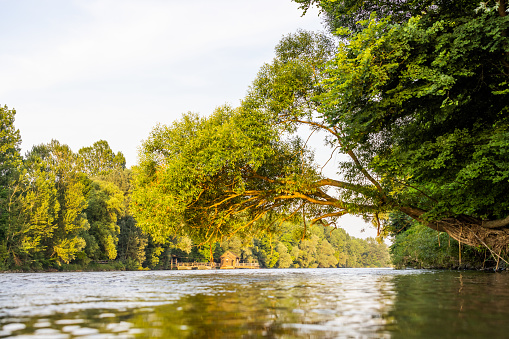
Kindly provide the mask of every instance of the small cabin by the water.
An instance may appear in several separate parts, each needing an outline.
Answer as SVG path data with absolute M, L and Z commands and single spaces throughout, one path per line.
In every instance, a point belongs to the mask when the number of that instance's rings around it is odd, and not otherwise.
M 199 270 L 222 269 L 257 269 L 261 267 L 258 262 L 252 260 L 249 262 L 240 262 L 240 258 L 230 251 L 226 251 L 220 258 L 220 263 L 212 262 L 197 262 L 179 261 L 177 256 L 172 256 L 171 261 L 171 269 L 184 270 Z M 183 259 L 188 259 L 186 258 L 180 258 Z
M 230 251 L 226 251 L 220 258 L 220 269 L 233 269 L 240 265 L 239 264 L 240 258 Z

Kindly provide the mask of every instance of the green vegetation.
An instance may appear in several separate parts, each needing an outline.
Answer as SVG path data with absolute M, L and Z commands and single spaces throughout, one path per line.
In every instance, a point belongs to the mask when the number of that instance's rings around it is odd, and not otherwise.
M 369 197 L 382 212 L 398 211 L 440 232 L 445 232 L 462 243 L 485 248 L 496 257 L 507 250 L 509 218 L 508 196 L 509 174 L 508 94 L 509 56 L 507 1 L 480 2 L 475 1 L 443 2 L 419 1 L 383 2 L 295 0 L 305 9 L 317 5 L 328 19 L 329 29 L 345 39 L 339 41 L 339 50 L 326 67 L 327 78 L 321 83 L 326 90 L 314 100 L 320 105 L 318 109 L 327 125 L 336 127 L 341 134 L 337 144 L 344 152 L 353 151 L 362 167 L 358 166 L 352 156 L 353 164 L 345 164 L 344 175 L 350 181 L 367 182 L 372 189 L 368 195 L 353 188 L 355 198 L 359 193 L 365 198 Z
M 168 233 L 163 241 L 143 232 L 130 212 L 132 181 L 131 171 L 125 168 L 125 159 L 121 153 L 114 154 L 105 140 L 99 141 L 74 153 L 69 147 L 54 140 L 49 143 L 35 146 L 23 157 L 19 153 L 20 134 L 14 127 L 15 111 L 4 107 L 1 112 L 3 123 L 3 173 L 0 245 L 0 270 L 60 270 L 64 271 L 85 270 L 135 270 L 145 268 L 169 268 L 169 253 L 190 260 L 209 261 L 211 245 L 196 246 L 188 236 Z M 352 238 L 343 231 L 314 226 L 304 235 L 301 227 L 287 222 L 283 228 L 269 234 L 247 234 L 242 239 L 235 236 L 212 245 L 212 253 L 217 260 L 226 250 L 234 251 L 245 260 L 258 260 L 263 267 L 376 267 L 388 265 L 388 250 L 385 244 L 379 244 L 373 239 L 364 240 Z
M 390 246 L 391 258 L 394 267 L 399 268 L 407 267 L 420 268 L 465 269 L 490 269 L 502 267 L 507 267 L 506 263 L 498 255 L 498 253 L 491 253 L 487 247 L 483 246 L 472 247 L 461 243 L 452 238 L 446 232 L 438 232 L 415 221 L 401 213 L 395 213 L 390 215 L 390 232 L 395 234 L 392 245 Z
M 480 253 L 498 264 L 509 244 L 509 22 L 507 0 L 480 3 L 468 0 L 453 3 L 423 0 L 377 1 L 294 0 L 305 10 L 314 5 L 321 10 L 330 34 L 299 31 L 284 37 L 276 47 L 274 59 L 262 67 L 239 107 L 221 106 L 206 118 L 189 113 L 171 125 L 157 125 L 140 148 L 138 166 L 126 172 L 124 156 L 112 152 L 103 140 L 74 154 L 68 147 L 55 141 L 35 147 L 23 159 L 19 154 L 20 135 L 13 127 L 14 112 L 3 107 L 2 112 L 1 213 L 2 226 L 0 256 L 8 266 L 48 257 L 56 263 L 112 259 L 119 256 L 131 267 L 140 266 L 143 256 L 148 267 L 162 266 L 172 249 L 209 258 L 229 239 L 253 239 L 253 245 L 243 245 L 267 267 L 294 265 L 305 267 L 341 263 L 337 246 L 313 230 L 335 226 L 338 216 L 356 214 L 373 223 L 381 236 L 396 235 L 392 251 L 396 265 L 460 267 L 463 246 L 471 245 L 472 259 L 478 263 Z M 301 135 L 303 128 L 323 134 L 326 151 L 342 160 L 334 177 L 325 176 Z M 442 250 L 443 237 L 458 240 L 457 265 L 452 263 L 453 250 Z M 299 243 L 281 240 L 288 233 L 305 235 Z M 353 252 L 344 252 L 352 262 L 359 263 Z M 396 227 L 406 217 L 408 226 Z M 365 261 L 369 265 L 380 259 Z
M 263 268 L 304 268 L 355 267 L 387 267 L 391 264 L 386 243 L 380 243 L 372 238 L 360 239 L 349 236 L 344 230 L 316 225 L 309 228 L 306 234 L 302 234 L 302 226 L 297 224 L 283 223 L 276 233 L 265 233 L 260 236 L 245 238 L 234 236 L 212 245 L 213 258 L 217 260 L 225 251 L 230 251 L 238 256 L 242 262 L 258 262 Z M 188 261 L 207 262 L 210 258 L 210 245 L 194 247 L 189 251 L 172 248 L 163 251 L 162 258 L 166 253 L 166 260 L 161 260 L 154 268 L 170 268 L 169 255 L 176 255 L 180 261 Z
M 130 221 L 129 208 L 130 171 L 125 169 L 125 159 L 120 152 L 114 155 L 106 141 L 100 141 L 75 153 L 69 147 L 54 140 L 49 143 L 34 146 L 23 158 L 20 154 L 20 136 L 14 125 L 15 110 L 0 107 L 2 157 L 0 211 L 0 269 L 30 270 L 53 269 L 73 270 L 78 269 L 117 269 L 125 264 L 115 264 L 110 267 L 97 263 L 117 258 L 120 249 L 123 262 L 139 267 L 145 259 L 143 251 L 147 243 L 147 235 L 143 235 Z
M 470 0 L 453 4 L 424 1 L 382 2 L 297 0 L 303 8 L 317 5 L 327 18 L 328 28 L 335 36 L 300 31 L 284 37 L 275 49 L 275 58 L 262 68 L 239 107 L 220 107 L 206 119 L 188 113 L 170 126 L 157 126 L 142 146 L 139 166 L 134 173 L 133 212 L 142 228 L 158 241 L 168 234 L 188 234 L 193 240 L 213 243 L 229 235 L 265 229 L 268 222 L 276 228 L 288 221 L 309 220 L 311 224 L 333 225 L 337 217 L 348 213 L 360 215 L 374 223 L 382 234 L 391 232 L 387 216 L 394 212 L 402 213 L 438 232 L 445 232 L 462 244 L 487 247 L 490 254 L 500 255 L 509 245 L 509 119 L 509 41 L 507 35 L 509 24 L 505 1 L 479 4 Z M 304 126 L 324 134 L 331 157 L 337 152 L 348 157 L 339 165 L 337 177 L 326 177 L 313 160 L 313 156 L 296 132 Z

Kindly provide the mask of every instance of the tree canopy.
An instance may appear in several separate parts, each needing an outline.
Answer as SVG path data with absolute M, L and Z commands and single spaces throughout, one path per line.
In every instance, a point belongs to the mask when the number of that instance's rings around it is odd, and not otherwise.
M 98 141 L 91 147 L 86 147 L 75 154 L 70 147 L 55 140 L 48 143 L 34 146 L 24 156 L 20 155 L 20 133 L 14 126 L 15 111 L 3 106 L 0 110 L 0 222 L 0 269 L 35 269 L 60 267 L 71 262 L 87 265 L 91 260 L 115 259 L 117 255 L 117 246 L 122 228 L 124 233 L 121 241 L 130 243 L 130 254 L 122 248 L 121 252 L 124 260 L 131 260 L 131 266 L 139 267 L 144 259 L 145 254 L 143 250 L 147 244 L 146 238 L 133 223 L 128 221 L 129 175 L 124 169 L 125 159 L 120 151 L 115 155 L 105 140 Z
M 508 111 L 509 41 L 507 35 L 509 22 L 504 1 L 479 5 L 471 1 L 456 3 L 451 11 L 448 1 L 438 3 L 423 1 L 384 2 L 324 1 L 297 1 L 305 8 L 317 4 L 327 16 L 330 29 L 337 37 L 301 31 L 284 37 L 277 47 L 274 61 L 263 66 L 239 108 L 221 107 L 206 119 L 190 113 L 171 126 L 157 126 L 141 147 L 139 165 L 135 171 L 133 210 L 141 227 L 161 240 L 172 234 L 189 234 L 206 242 L 250 229 L 275 227 L 288 219 L 297 218 L 314 223 L 334 224 L 337 218 L 347 213 L 363 215 L 381 228 L 388 211 L 400 211 L 436 230 L 445 232 L 464 243 L 500 250 L 509 243 L 509 156 Z M 347 155 L 349 159 L 340 164 L 337 177 L 329 178 L 322 175 L 304 141 L 295 136 L 297 129 L 304 125 L 327 134 L 324 142 L 332 156 L 335 152 Z

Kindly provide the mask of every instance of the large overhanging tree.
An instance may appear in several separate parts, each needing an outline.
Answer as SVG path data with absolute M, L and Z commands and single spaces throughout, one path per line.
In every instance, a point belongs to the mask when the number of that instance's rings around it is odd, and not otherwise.
M 349 24 L 344 13 L 356 13 L 367 20 L 338 31 L 337 47 L 324 35 L 301 32 L 285 37 L 277 47 L 275 59 L 261 69 L 241 106 L 237 108 L 221 107 L 208 119 L 189 114 L 171 126 L 158 126 L 141 147 L 139 165 L 136 170 L 133 209 L 140 226 L 161 241 L 174 234 L 190 234 L 199 239 L 212 241 L 230 234 L 289 219 L 303 216 L 311 222 L 334 223 L 337 218 L 347 213 L 369 216 L 380 224 L 379 216 L 391 211 L 400 211 L 438 231 L 446 232 L 463 243 L 486 246 L 497 252 L 509 244 L 509 97 L 509 44 L 506 32 L 509 25 L 504 2 L 479 6 L 465 1 L 457 11 L 449 12 L 442 5 L 419 3 L 426 8 L 417 13 L 409 11 L 394 18 L 376 17 L 353 2 L 317 1 L 333 23 Z M 325 142 L 328 150 L 348 155 L 348 160 L 339 165 L 337 178 L 323 177 L 302 141 L 292 135 L 303 125 L 326 133 Z M 304 7 L 316 1 L 300 1 Z
M 320 4 L 332 23 L 343 22 L 352 30 L 341 29 L 337 32 L 348 39 L 341 45 L 334 61 L 329 65 L 326 83 L 326 93 L 319 98 L 320 110 L 331 126 L 342 126 L 343 142 L 349 144 L 379 177 L 381 186 L 397 209 L 439 231 L 445 231 L 462 242 L 473 245 L 484 245 L 498 250 L 508 244 L 509 208 L 509 136 L 508 132 L 509 56 L 507 1 L 480 3 L 472 1 L 449 2 L 403 1 L 393 12 L 407 14 L 379 18 L 366 12 L 367 2 L 343 1 L 337 6 L 331 1 L 312 1 Z M 355 14 L 367 19 L 355 25 L 348 25 L 347 16 Z M 390 1 L 377 2 L 381 9 L 395 4 Z M 379 16 L 388 13 L 377 9 Z

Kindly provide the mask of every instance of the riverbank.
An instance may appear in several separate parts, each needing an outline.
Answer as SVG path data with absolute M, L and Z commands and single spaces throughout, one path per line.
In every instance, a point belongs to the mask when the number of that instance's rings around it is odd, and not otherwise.
M 0 273 L 39 273 L 62 272 L 90 272 L 113 271 L 135 271 L 150 270 L 147 268 L 140 268 L 130 267 L 124 263 L 119 261 L 115 261 L 113 262 L 99 262 L 89 263 L 88 265 L 70 264 L 63 264 L 60 266 L 56 266 L 45 268 L 17 268 L 8 270 L 4 270 L 0 271 Z

